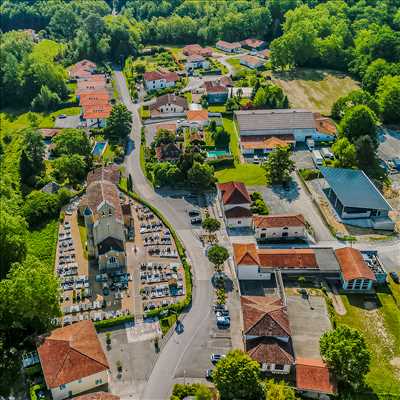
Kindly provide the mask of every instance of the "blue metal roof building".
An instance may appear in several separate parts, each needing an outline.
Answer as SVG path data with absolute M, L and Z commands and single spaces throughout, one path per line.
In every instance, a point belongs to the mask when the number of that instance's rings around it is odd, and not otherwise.
M 327 196 L 331 202 L 336 211 L 342 219 L 354 219 L 377 218 L 388 217 L 388 212 L 393 209 L 380 192 L 363 171 L 359 170 L 336 168 L 321 167 L 320 170 L 330 188 L 326 192 Z

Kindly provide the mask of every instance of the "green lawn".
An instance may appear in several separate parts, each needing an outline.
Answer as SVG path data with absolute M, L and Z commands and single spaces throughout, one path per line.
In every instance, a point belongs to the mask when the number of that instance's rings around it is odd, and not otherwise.
M 85 226 L 80 224 L 78 226 L 79 228 L 80 238 L 82 246 L 84 258 L 88 259 L 88 255 L 86 247 L 87 235 L 87 230 Z
M 43 227 L 39 229 L 28 232 L 27 244 L 28 250 L 28 255 L 32 255 L 36 257 L 40 260 L 50 268 L 53 269 L 55 260 L 58 229 L 58 220 L 53 220 Z
M 261 167 L 257 165 L 251 164 L 238 164 L 233 168 L 229 168 L 221 170 L 215 172 L 215 175 L 219 183 L 222 183 L 232 181 L 237 181 L 245 183 L 247 185 L 266 185 L 265 171 Z
M 54 126 L 55 120 L 58 116 L 62 114 L 69 115 L 79 115 L 81 110 L 80 107 L 68 107 L 56 111 L 49 114 L 41 114 L 41 120 L 39 124 L 40 129 L 41 128 L 53 128 Z
M 376 310 L 369 311 L 364 308 L 363 300 L 364 296 L 359 294 L 349 295 L 341 295 L 343 301 L 347 311 L 347 314 L 343 316 L 336 316 L 338 321 L 357 329 L 363 333 L 369 348 L 372 354 L 372 359 L 370 371 L 365 379 L 367 383 L 380 399 L 387 399 L 382 393 L 392 393 L 400 396 L 400 311 L 399 307 L 400 301 L 400 289 L 393 283 L 391 286 L 393 291 L 387 290 L 377 293 L 378 304 L 381 306 Z
M 234 67 L 234 72 L 236 73 L 243 70 L 250 71 L 248 72 L 252 71 L 251 69 L 245 66 L 240 64 L 240 58 L 236 58 L 228 58 L 226 61 L 231 65 Z
M 160 319 L 160 327 L 163 335 L 166 335 L 171 327 L 175 324 L 177 317 L 174 313 L 173 315 Z
M 209 105 L 207 109 L 208 109 L 209 112 L 218 113 L 216 112 L 222 113 L 226 112 L 226 106 L 224 105 Z

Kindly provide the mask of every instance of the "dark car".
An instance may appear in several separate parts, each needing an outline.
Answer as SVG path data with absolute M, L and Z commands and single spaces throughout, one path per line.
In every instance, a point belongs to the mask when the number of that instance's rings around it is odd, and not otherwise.
M 395 272 L 390 272 L 390 275 L 393 281 L 398 284 L 400 283 L 400 279 L 399 275 Z
M 191 217 L 195 217 L 200 215 L 200 211 L 199 211 L 195 209 L 192 209 L 188 211 L 189 216 Z
M 181 321 L 177 320 L 176 322 L 176 326 L 175 331 L 176 329 L 177 334 L 179 334 L 183 333 L 184 329 L 184 327 Z
M 190 223 L 191 221 L 192 226 L 193 225 L 201 224 L 202 220 L 202 218 L 198 216 L 199 217 L 195 217 L 191 218 Z
M 212 381 L 212 374 L 213 370 L 212 369 L 208 369 L 207 371 L 206 369 L 205 378 L 208 380 Z

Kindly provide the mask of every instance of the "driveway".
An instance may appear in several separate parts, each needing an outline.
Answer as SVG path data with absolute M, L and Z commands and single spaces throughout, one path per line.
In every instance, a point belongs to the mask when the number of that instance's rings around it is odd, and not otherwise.
M 313 163 L 311 152 L 307 149 L 305 145 L 299 144 L 298 144 L 292 154 L 292 159 L 295 163 L 297 169 L 313 169 L 315 168 L 314 161 Z
M 321 217 L 317 208 L 303 188 L 298 176 L 294 173 L 292 176 L 293 180 L 289 191 L 284 190 L 282 186 L 260 186 L 248 187 L 252 191 L 256 191 L 261 192 L 267 205 L 270 210 L 270 214 L 295 213 L 301 213 L 311 225 L 314 231 L 316 241 L 321 241 L 332 240 L 332 236 Z
M 80 116 L 78 115 L 74 115 L 72 116 L 67 116 L 64 118 L 60 118 L 58 117 L 55 122 L 55 128 L 78 128 L 80 124 Z
M 309 301 L 301 296 L 292 295 L 287 297 L 287 305 L 295 357 L 299 357 L 320 359 L 319 340 L 323 333 L 331 329 L 331 324 L 328 315 L 324 298 L 317 296 L 310 296 Z
M 385 129 L 383 129 L 384 134 L 379 137 L 379 142 L 378 154 L 380 158 L 386 161 L 393 158 L 400 156 L 400 131 L 396 131 Z

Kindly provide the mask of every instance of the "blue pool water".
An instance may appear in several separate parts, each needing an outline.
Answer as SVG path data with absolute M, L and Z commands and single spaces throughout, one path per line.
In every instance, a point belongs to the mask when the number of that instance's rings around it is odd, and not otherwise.
M 92 154 L 95 156 L 100 157 L 104 152 L 107 145 L 107 142 L 96 142 L 92 150 Z
M 223 156 L 226 156 L 230 154 L 228 151 L 224 150 L 211 150 L 207 152 L 207 157 L 210 158 L 215 158 Z

